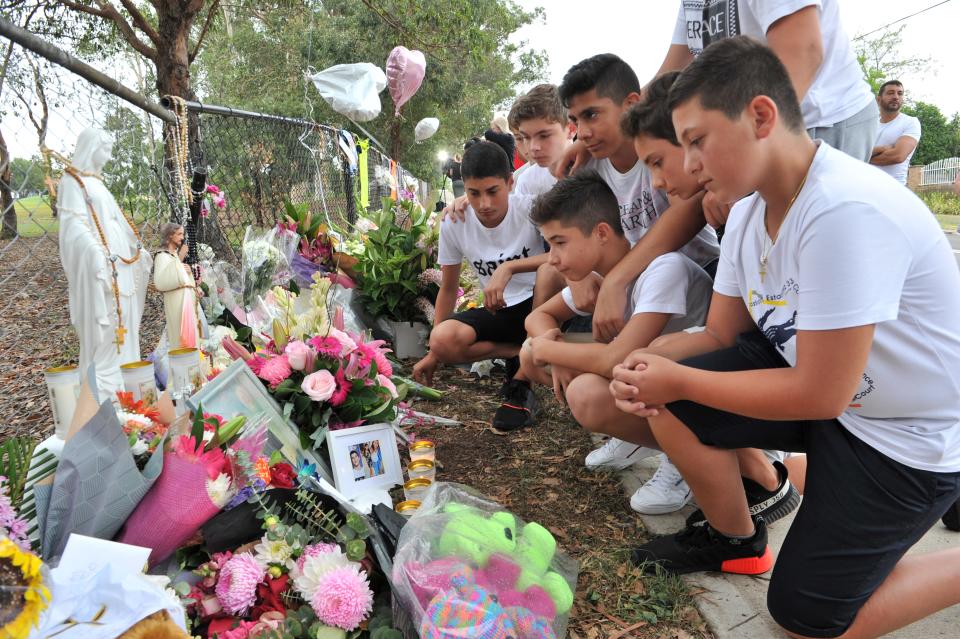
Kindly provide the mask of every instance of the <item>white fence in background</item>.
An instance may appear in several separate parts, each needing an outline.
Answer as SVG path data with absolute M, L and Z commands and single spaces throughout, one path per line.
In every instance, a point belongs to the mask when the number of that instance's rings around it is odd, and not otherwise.
M 960 158 L 955 157 L 939 160 L 924 166 L 922 172 L 921 185 L 951 184 L 955 179 L 957 174 L 960 169 Z

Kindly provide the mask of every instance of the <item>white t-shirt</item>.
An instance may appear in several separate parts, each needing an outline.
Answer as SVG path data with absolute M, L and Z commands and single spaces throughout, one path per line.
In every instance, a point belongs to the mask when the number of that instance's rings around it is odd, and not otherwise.
M 860 386 L 839 420 L 849 432 L 890 458 L 917 469 L 942 472 L 960 471 L 960 333 L 956 330 L 960 311 L 960 274 L 947 239 L 928 209 L 912 192 L 883 177 L 877 170 L 821 142 L 802 190 L 785 219 L 769 254 L 765 282 L 760 279 L 759 259 L 769 240 L 764 227 L 765 204 L 757 193 L 736 203 L 728 220 L 714 290 L 722 295 L 742 297 L 758 327 L 792 367 L 797 362 L 795 331 L 840 329 L 875 324 L 874 338 Z
M 518 195 L 529 195 L 536 196 L 548 191 L 556 184 L 557 180 L 551 173 L 549 168 L 527 163 L 529 167 L 518 176 L 517 172 L 514 173 L 515 183 L 513 194 Z
M 677 252 L 672 252 L 656 257 L 644 272 L 627 287 L 629 302 L 625 311 L 625 322 L 638 313 L 668 313 L 672 315 L 663 330 L 663 334 L 678 332 L 691 327 L 703 325 L 712 295 L 712 281 L 704 270 L 687 257 Z M 561 291 L 562 299 L 576 315 L 584 316 L 591 315 L 575 307 L 571 287 L 566 287 Z
M 592 158 L 584 164 L 584 169 L 597 171 L 613 192 L 619 204 L 621 223 L 625 236 L 633 247 L 670 205 L 665 193 L 652 187 L 652 181 L 648 168 L 639 160 L 627 173 L 620 173 L 612 164 L 608 158 L 600 159 Z M 705 266 L 718 258 L 719 246 L 714 230 L 707 225 L 679 251 L 701 266 Z
M 809 6 L 819 6 L 819 20 L 824 52 L 823 59 L 811 85 L 800 103 L 806 128 L 829 127 L 854 115 L 866 107 L 874 98 L 870 87 L 864 80 L 849 40 L 840 22 L 838 0 L 682 0 L 672 43 L 687 45 L 693 55 L 697 55 L 712 42 L 725 38 L 740 35 L 750 36 L 767 45 L 766 33 L 776 21 Z
M 875 146 L 895 145 L 901 137 L 908 136 L 919 142 L 921 135 L 921 124 L 918 118 L 900 112 L 895 119 L 885 123 L 880 122 L 878 135 Z M 906 184 L 910 161 L 916 149 L 914 149 L 902 163 L 894 164 L 876 167 L 892 176 L 902 184 Z
M 482 288 L 486 286 L 497 267 L 505 261 L 527 258 L 544 253 L 544 241 L 539 231 L 528 218 L 534 197 L 510 194 L 507 214 L 498 226 L 491 228 L 483 227 L 471 206 L 466 207 L 464 222 L 454 222 L 450 216 L 441 223 L 438 256 L 438 262 L 441 266 L 460 265 L 465 257 L 477 274 Z M 505 288 L 504 297 L 507 306 L 513 306 L 524 301 L 532 296 L 536 272 L 515 274 Z

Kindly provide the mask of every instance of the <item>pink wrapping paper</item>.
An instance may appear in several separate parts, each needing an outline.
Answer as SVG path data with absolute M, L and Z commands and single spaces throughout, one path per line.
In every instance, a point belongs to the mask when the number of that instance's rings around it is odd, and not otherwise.
M 129 518 L 116 540 L 122 543 L 151 548 L 150 562 L 152 566 L 168 557 L 221 509 L 209 499 L 205 483 L 211 472 L 210 464 L 169 453 L 165 458 L 163 470 L 156 482 Z

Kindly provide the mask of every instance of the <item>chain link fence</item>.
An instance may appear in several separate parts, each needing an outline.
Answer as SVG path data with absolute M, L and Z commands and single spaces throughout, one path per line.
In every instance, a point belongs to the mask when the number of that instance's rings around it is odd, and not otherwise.
M 149 250 L 157 250 L 159 225 L 177 216 L 164 159 L 164 145 L 174 128 L 75 74 L 18 49 L 14 63 L 27 72 L 7 77 L 0 99 L 3 108 L 0 129 L 7 150 L 0 159 L 0 196 L 4 222 L 0 252 L 0 438 L 15 434 L 46 435 L 53 429 L 42 369 L 76 362 L 80 348 L 69 318 L 67 284 L 59 256 L 56 193 L 58 181 L 82 130 L 91 127 L 102 128 L 114 137 L 113 157 L 103 170 L 103 179 L 123 210 L 134 220 Z M 237 264 L 246 226 L 270 227 L 283 217 L 284 202 L 308 202 L 315 214 L 325 214 L 332 226 L 349 227 L 365 204 L 379 208 L 381 198 L 403 188 L 415 192 L 426 205 L 430 187 L 372 148 L 358 157 L 367 170 L 347 160 L 337 129 L 308 121 L 196 104 L 187 106 L 199 119 L 201 162 L 207 168 L 207 183 L 219 186 L 227 196 L 226 209 L 211 207 L 200 223 L 196 237 L 213 248 L 217 258 Z M 158 294 L 150 294 L 140 329 L 142 349 L 152 351 L 163 329 L 162 299 Z

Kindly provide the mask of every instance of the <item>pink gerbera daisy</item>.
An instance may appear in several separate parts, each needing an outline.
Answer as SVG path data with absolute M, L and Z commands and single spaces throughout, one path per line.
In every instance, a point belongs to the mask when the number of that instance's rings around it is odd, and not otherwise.
M 335 359 L 340 357 L 343 347 L 340 341 L 331 336 L 317 336 L 309 340 L 309 344 L 315 348 L 319 356 L 331 358 Z
M 342 368 L 339 368 L 335 374 L 335 379 L 337 386 L 335 391 L 329 400 L 331 405 L 335 407 L 339 406 L 345 402 L 353 385 L 347 378 Z

